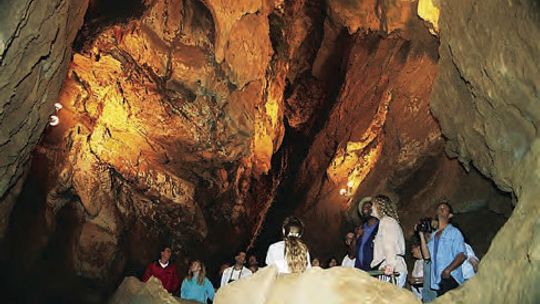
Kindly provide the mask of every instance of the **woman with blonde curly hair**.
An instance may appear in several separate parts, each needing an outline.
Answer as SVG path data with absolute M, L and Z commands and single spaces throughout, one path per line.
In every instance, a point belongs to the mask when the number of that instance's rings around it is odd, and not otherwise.
M 398 272 L 397 285 L 402 288 L 405 284 L 407 275 L 407 267 L 404 259 L 405 249 L 405 243 L 402 229 L 399 223 L 399 219 L 396 205 L 389 197 L 382 195 L 378 195 L 372 201 L 373 205 L 372 215 L 380 220 L 378 232 L 374 240 L 374 254 L 371 266 L 374 268 L 383 270 L 385 274 L 385 279 L 388 279 L 394 272 Z
M 285 219 L 282 227 L 283 241 L 278 242 L 271 245 L 268 250 L 266 258 L 266 265 L 275 265 L 280 273 L 300 273 L 311 267 L 309 251 L 306 245 L 301 239 L 303 232 L 303 224 L 297 217 L 289 217 Z

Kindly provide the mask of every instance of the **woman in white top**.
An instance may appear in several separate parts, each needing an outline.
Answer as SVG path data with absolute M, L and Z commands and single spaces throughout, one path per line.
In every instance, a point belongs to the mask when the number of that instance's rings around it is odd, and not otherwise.
M 269 247 L 266 258 L 266 265 L 275 265 L 278 269 L 279 273 L 297 273 L 302 272 L 311 267 L 309 251 L 306 245 L 301 239 L 303 232 L 303 224 L 297 217 L 289 217 L 285 219 L 282 229 L 284 240 L 273 244 Z
M 393 272 L 398 272 L 397 285 L 402 288 L 405 284 L 407 275 L 407 267 L 404 259 L 405 249 L 405 243 L 402 229 L 399 223 L 399 219 L 396 206 L 389 197 L 382 195 L 378 195 L 372 201 L 372 216 L 379 218 L 379 226 L 377 234 L 374 240 L 374 245 L 373 260 L 370 266 L 383 270 L 386 276 L 390 276 Z

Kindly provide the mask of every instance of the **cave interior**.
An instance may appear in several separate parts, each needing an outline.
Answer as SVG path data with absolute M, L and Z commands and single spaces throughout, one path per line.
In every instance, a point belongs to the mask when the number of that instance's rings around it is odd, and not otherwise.
M 433 217 L 437 203 L 448 199 L 456 213 L 453 221 L 482 262 L 477 277 L 445 298 L 444 303 L 534 303 L 540 299 L 539 280 L 540 241 L 539 206 L 540 149 L 538 127 L 540 120 L 540 12 L 538 0 L 487 1 L 387 0 L 126 0 L 116 1 L 94 0 L 5 0 L 0 3 L 0 237 L 1 290 L 7 302 L 106 303 L 126 276 L 140 277 L 149 262 L 155 260 L 163 243 L 170 244 L 179 273 L 184 276 L 191 258 L 204 260 L 210 277 L 217 287 L 219 265 L 231 262 L 237 249 L 245 250 L 263 263 L 268 246 L 281 238 L 281 224 L 285 217 L 295 214 L 305 222 L 304 238 L 312 256 L 324 260 L 346 255 L 342 237 L 360 223 L 357 203 L 376 194 L 388 195 L 397 205 L 408 249 L 415 238 L 414 226 L 420 218 Z M 504 276 L 519 277 L 510 283 Z M 413 263 L 407 248 L 407 262 Z

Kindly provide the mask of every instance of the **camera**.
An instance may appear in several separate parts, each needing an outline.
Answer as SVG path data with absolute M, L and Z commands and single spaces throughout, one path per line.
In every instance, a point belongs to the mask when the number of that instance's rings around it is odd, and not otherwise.
M 424 219 L 420 219 L 419 223 L 417 225 L 417 232 L 431 233 L 432 232 L 435 230 L 433 226 L 432 225 L 432 219 L 430 218 L 422 218 Z

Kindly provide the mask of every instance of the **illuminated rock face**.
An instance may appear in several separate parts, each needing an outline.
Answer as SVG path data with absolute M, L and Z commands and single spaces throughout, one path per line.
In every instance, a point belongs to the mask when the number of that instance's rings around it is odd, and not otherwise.
M 307 68 L 304 62 L 289 64 L 292 58 L 296 60 L 305 49 L 301 42 L 308 34 L 280 27 L 276 38 L 283 47 L 277 52 L 272 47 L 268 15 L 244 8 L 226 36 L 214 22 L 224 17 L 227 4 L 211 3 L 208 7 L 197 1 L 153 1 L 139 19 L 105 27 L 74 56 L 59 99 L 63 107 L 60 113 L 60 126 L 48 130 L 45 140 L 37 149 L 35 166 L 49 168 L 41 177 L 48 181 L 46 218 L 49 231 L 66 228 L 55 226 L 58 213 L 75 205 L 74 216 L 80 221 L 68 245 L 74 270 L 86 277 L 102 280 L 114 279 L 127 263 L 145 263 L 154 258 L 159 240 L 171 242 L 182 266 L 190 256 L 200 254 L 204 257 L 222 256 L 224 248 L 244 247 L 260 230 L 280 179 L 280 171 L 271 172 L 271 161 L 283 138 L 283 98 L 286 76 L 293 67 L 295 73 Z M 309 22 L 302 2 L 279 12 L 272 17 L 283 23 L 300 16 Z M 226 40 L 220 62 L 214 52 L 217 36 Z M 296 42 L 289 45 L 286 38 Z
M 463 288 L 440 299 L 440 303 L 537 303 L 540 298 L 538 271 L 540 267 L 540 229 L 538 219 L 540 212 L 538 201 L 540 176 L 539 167 L 540 148 L 537 131 L 540 121 L 540 109 L 538 105 L 540 82 L 540 46 L 536 37 L 540 37 L 538 1 L 510 1 L 502 3 L 471 1 L 441 2 L 440 30 L 441 34 L 440 63 L 439 74 L 434 86 L 431 105 L 445 135 L 448 139 L 447 149 L 452 156 L 458 157 L 465 166 L 473 166 L 490 178 L 501 188 L 514 193 L 517 201 L 513 214 L 494 239 L 490 249 L 481 263 L 479 274 Z M 477 10 L 478 5 L 482 5 L 485 9 Z
M 0 170 L 0 239 L 4 234 L 8 223 L 9 215 L 22 184 L 30 155 L 49 120 L 49 115 L 54 113 L 53 105 L 57 99 L 59 90 L 65 77 L 71 54 L 70 47 L 82 23 L 88 0 L 23 1 L 5 0 L 0 3 Z
M 126 262 L 118 240 L 130 235 L 134 222 L 140 222 L 148 232 L 139 245 L 143 246 L 145 238 L 155 239 L 165 235 L 173 242 L 173 249 L 182 256 L 192 254 L 186 244 L 199 243 L 207 239 L 230 239 L 230 246 L 235 247 L 246 240 L 264 217 L 264 212 L 245 195 L 251 186 L 251 179 L 269 172 L 271 156 L 279 146 L 277 139 L 281 125 L 278 93 L 283 91 L 283 83 L 265 79 L 273 51 L 270 42 L 268 19 L 263 15 L 242 13 L 243 17 L 232 25 L 233 32 L 228 36 L 223 63 L 217 64 L 213 53 L 214 27 L 212 16 L 205 6 L 195 1 L 178 2 L 154 1 L 140 19 L 107 27 L 74 57 L 59 100 L 64 106 L 60 115 L 61 125 L 53 131 L 60 140 L 50 145 L 42 145 L 39 149 L 49 160 L 48 166 L 57 167 L 44 178 L 57 181 L 47 194 L 48 222 L 53 227 L 55 214 L 74 199 L 83 206 L 85 217 L 79 235 L 75 237 L 74 268 L 90 278 L 109 278 L 116 264 Z M 217 226 L 222 228 L 211 237 L 208 233 Z M 266 203 L 262 192 L 260 207 Z M 176 8 L 181 4 L 183 10 L 179 15 Z
M 445 143 L 432 109 L 449 140 L 446 151 L 494 180 L 501 189 L 514 191 L 518 199 L 517 210 L 483 264 L 487 269 L 469 284 L 487 290 L 491 283 L 502 291 L 537 284 L 538 253 L 535 228 L 534 186 L 539 178 L 528 169 L 537 167 L 536 127 L 537 109 L 529 103 L 536 95 L 538 69 L 525 58 L 537 56 L 537 45 L 531 42 L 528 55 L 514 57 L 506 46 L 520 44 L 519 37 L 509 32 L 511 28 L 534 31 L 530 37 L 539 37 L 532 15 L 510 6 L 504 12 L 518 11 L 511 27 L 490 29 L 488 23 L 506 18 L 489 15 L 496 9 L 481 12 L 473 31 L 464 25 L 465 15 L 480 13 L 463 0 L 440 5 L 439 1 L 277 1 L 149 0 L 142 14 L 127 21 L 103 25 L 73 57 L 58 100 L 56 96 L 69 52 L 63 53 L 73 39 L 73 32 L 51 56 L 15 65 L 18 59 L 7 61 L 11 51 L 3 53 L 0 78 L 9 85 L 2 97 L 20 84 L 12 102 L 7 102 L 0 113 L 1 133 L 22 121 L 6 119 L 31 108 L 40 113 L 17 136 L 5 135 L 10 139 L 1 150 L 3 162 L 17 160 L 4 167 L 9 174 L 0 178 L 0 198 L 13 201 L 22 184 L 16 181 L 53 108 L 45 110 L 45 100 L 63 103 L 58 127 L 48 128 L 35 151 L 31 177 L 44 190 L 45 224 L 36 226 L 42 234 L 27 261 L 35 262 L 49 239 L 67 230 L 71 234 L 59 243 L 71 272 L 112 287 L 122 274 L 155 258 L 160 240 L 171 242 L 180 268 L 193 256 L 218 264 L 246 245 L 262 246 L 278 233 L 281 217 L 296 212 L 307 224 L 306 240 L 314 254 L 326 256 L 340 251 L 343 233 L 358 221 L 356 202 L 366 196 L 385 192 L 398 202 L 402 226 L 409 237 L 418 218 L 429 214 L 437 198 L 449 198 L 458 212 L 493 210 L 507 216 L 511 211 L 511 203 L 474 169 L 469 172 L 445 154 Z M 529 281 L 502 282 L 503 277 L 491 281 L 487 277 L 491 268 L 503 271 L 504 265 L 497 260 L 517 257 L 515 265 Z M 85 4 L 61 5 L 55 9 L 70 10 L 69 29 L 77 30 Z M 500 40 L 502 53 L 482 52 L 497 32 L 516 40 Z M 25 63 L 36 67 L 53 57 L 56 74 L 36 69 L 24 79 Z M 483 301 L 467 287 L 446 297 L 458 301 L 462 295 L 473 302 Z M 536 296 L 515 292 L 508 302 L 526 302 Z M 6 226 L 12 204 L 2 203 L 1 219 Z M 522 235 L 515 247 L 505 245 L 517 234 Z M 12 106 L 23 99 L 29 103 L 20 108 Z M 38 82 L 46 75 L 52 82 Z M 38 84 L 35 92 L 26 88 Z M 271 204 L 280 212 L 272 214 Z M 519 16 L 529 23 L 518 23 Z

